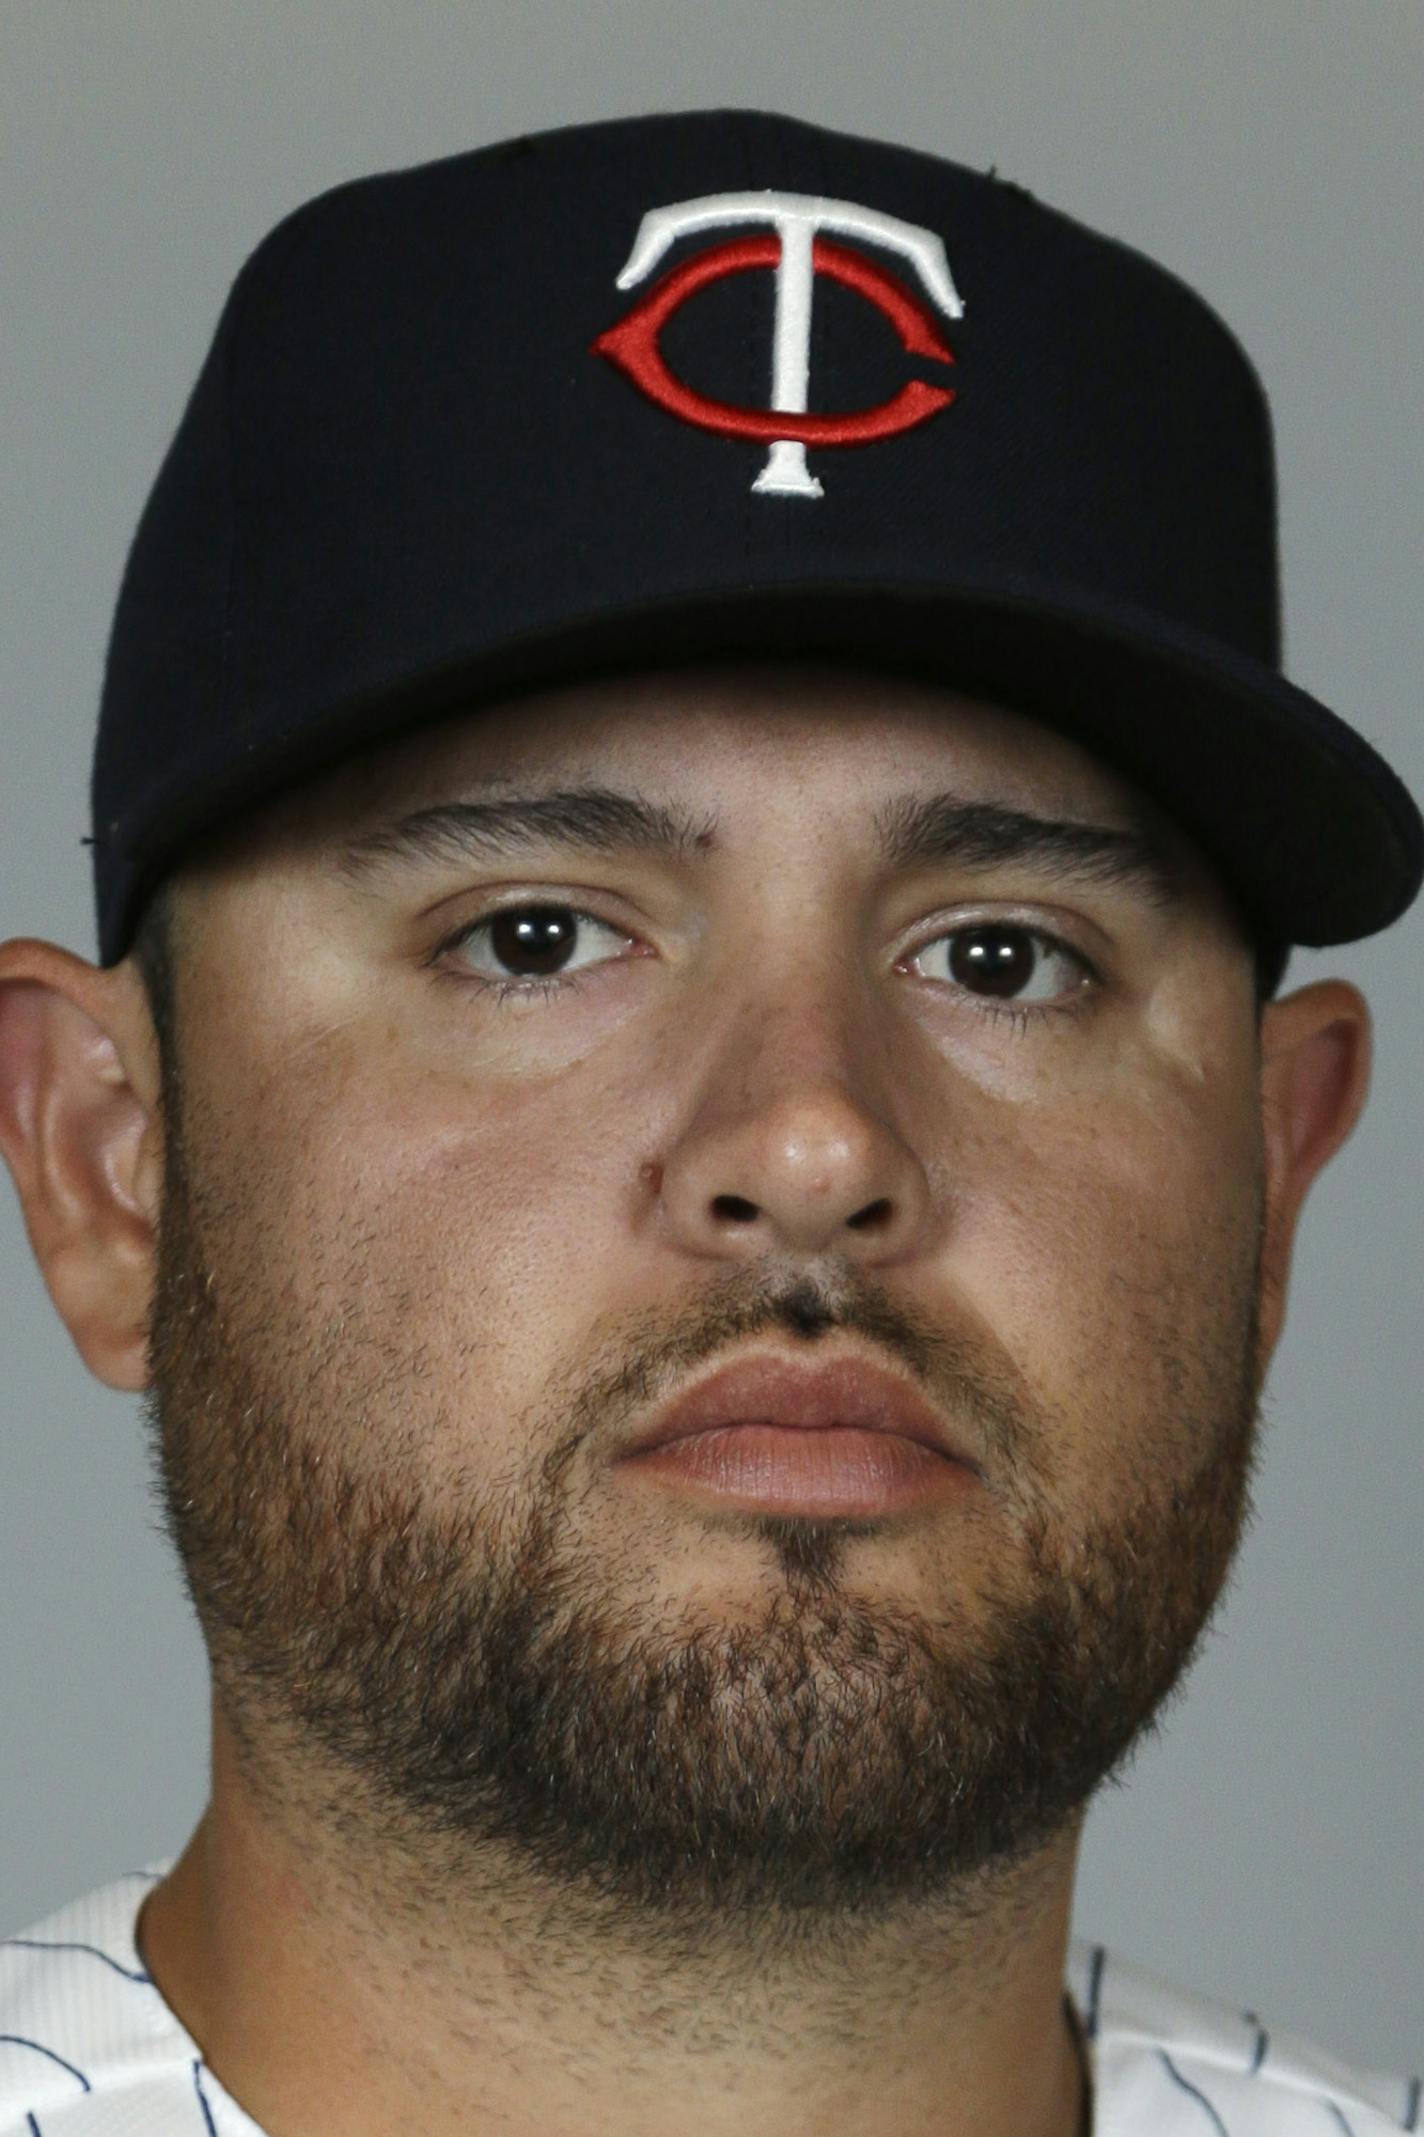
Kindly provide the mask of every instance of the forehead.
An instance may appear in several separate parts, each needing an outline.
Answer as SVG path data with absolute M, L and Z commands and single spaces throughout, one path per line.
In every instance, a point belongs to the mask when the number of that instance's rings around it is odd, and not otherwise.
M 287 789 L 190 849 L 181 870 L 188 884 L 221 897 L 226 887 L 340 871 L 346 856 L 422 811 L 591 786 L 716 823 L 697 837 L 735 865 L 759 839 L 785 858 L 798 838 L 824 853 L 830 825 L 839 867 L 884 865 L 888 823 L 922 803 L 986 803 L 1033 818 L 1128 835 L 1184 921 L 1235 940 L 1250 931 L 1228 882 L 1183 826 L 1127 775 L 1044 721 L 921 679 L 851 666 L 784 659 L 633 672 L 525 694 L 419 727 Z
M 717 796 L 730 828 L 742 812 L 834 809 L 839 822 L 891 794 L 949 785 L 966 795 L 1149 832 L 1194 877 L 1208 872 L 1192 840 L 1136 783 L 1066 735 L 1027 715 L 914 678 L 816 662 L 738 662 L 683 669 L 663 669 L 542 690 L 437 722 L 349 758 L 327 773 L 287 790 L 235 828 L 243 844 L 353 836 L 403 813 L 465 792 L 528 785 L 533 777 L 622 776 L 649 794 Z

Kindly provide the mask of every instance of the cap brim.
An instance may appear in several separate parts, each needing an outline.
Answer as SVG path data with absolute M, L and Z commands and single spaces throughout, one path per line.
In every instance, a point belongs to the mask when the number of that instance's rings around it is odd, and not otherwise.
M 1370 935 L 1389 925 L 1412 904 L 1424 875 L 1424 819 L 1397 775 L 1356 731 L 1270 667 L 1152 616 L 1064 595 L 1024 579 L 967 585 L 840 579 L 662 589 L 590 615 L 551 615 L 542 627 L 431 663 L 338 704 L 258 709 L 243 744 L 209 783 L 150 787 L 140 806 L 145 823 L 163 822 L 166 848 L 124 882 L 101 953 L 106 964 L 121 957 L 152 885 L 207 828 L 344 756 L 458 712 L 582 678 L 729 658 L 838 656 L 877 670 L 915 675 L 1024 713 L 1063 733 L 1135 781 L 1192 837 L 1234 894 L 1252 928 L 1281 942 L 1321 947 Z M 129 824 L 118 825 L 114 845 L 121 868 Z

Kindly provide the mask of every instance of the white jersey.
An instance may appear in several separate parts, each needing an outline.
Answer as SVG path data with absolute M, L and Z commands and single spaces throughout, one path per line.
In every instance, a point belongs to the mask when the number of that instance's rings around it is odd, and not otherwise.
M 131 1874 L 78 1900 L 22 1935 L 0 1941 L 0 2137 L 264 2137 L 257 2125 L 226 2092 L 147 1974 L 137 1949 L 134 1926 L 142 1898 L 168 1864 Z M 1095 2090 L 1094 2137 L 1342 2137 L 1373 2137 L 1420 2128 L 1420 2082 L 1353 2071 L 1307 2043 L 1275 2033 L 1250 2015 L 1179 1989 L 1083 1940 L 1073 1941 L 1065 1984 L 1087 2036 Z

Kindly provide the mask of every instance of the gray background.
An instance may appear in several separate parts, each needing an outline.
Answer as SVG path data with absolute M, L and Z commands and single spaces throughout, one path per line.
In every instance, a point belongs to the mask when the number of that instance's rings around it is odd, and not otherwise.
M 1424 19 L 1416 0 L 957 0 L 784 0 L 609 0 L 319 6 L 264 0 L 4 0 L 0 18 L 0 467 L 0 732 L 0 934 L 37 933 L 92 955 L 84 791 L 103 645 L 126 543 L 239 261 L 276 217 L 325 185 L 545 124 L 707 102 L 763 105 L 997 167 L 1078 217 L 1140 245 L 1197 286 L 1232 322 L 1264 373 L 1277 415 L 1290 671 L 1361 730 L 1424 796 L 1421 599 Z M 1337 972 L 1361 986 L 1377 1016 L 1377 1071 L 1368 1112 L 1307 1203 L 1284 1341 L 1271 1376 L 1261 1515 L 1183 1705 L 1090 1817 L 1075 1928 L 1370 2067 L 1417 2070 L 1424 2059 L 1420 1715 L 1424 1712 L 1419 1309 L 1421 908 L 1383 936 L 1329 953 L 1296 952 L 1286 990 Z M 0 1200 L 0 1925 L 12 1927 L 184 1839 L 205 1795 L 206 1683 L 200 1646 L 148 1501 L 136 1405 L 89 1380 L 47 1301 L 12 1197 Z

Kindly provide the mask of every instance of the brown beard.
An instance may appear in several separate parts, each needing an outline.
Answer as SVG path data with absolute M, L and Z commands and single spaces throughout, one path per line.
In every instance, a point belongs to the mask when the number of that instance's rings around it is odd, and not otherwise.
M 395 1310 L 371 1327 L 353 1296 L 319 1329 L 281 1321 L 273 1244 L 195 1181 L 172 1096 L 148 1397 L 165 1515 L 208 1641 L 219 1698 L 274 1800 L 303 1770 L 320 1772 L 343 1817 L 402 1852 L 614 1912 L 652 1944 L 758 1920 L 790 1936 L 978 1890 L 1065 1830 L 1149 1728 L 1191 1661 L 1251 1513 L 1259 1389 L 1259 1233 L 1254 1281 L 1223 1300 L 1211 1373 L 1167 1377 L 1200 1393 L 1163 1442 L 1193 1451 L 1180 1470 L 1141 1464 L 1110 1520 L 1065 1537 L 1045 1518 L 1024 1519 L 1013 1567 L 980 1580 L 973 1611 L 949 1592 L 934 1617 L 849 1594 L 838 1577 L 847 1538 L 874 1526 L 766 1517 L 756 1530 L 777 1560 L 772 1600 L 727 1626 L 678 1621 L 622 1601 L 568 1520 L 570 1440 L 540 1465 L 519 1498 L 431 1492 L 407 1467 L 342 1450 L 372 1443 L 370 1389 L 415 1391 L 421 1361 L 402 1349 Z M 830 1326 L 883 1336 L 898 1325 L 869 1306 L 831 1316 L 821 1295 L 803 1285 L 761 1303 L 735 1330 L 807 1339 Z

